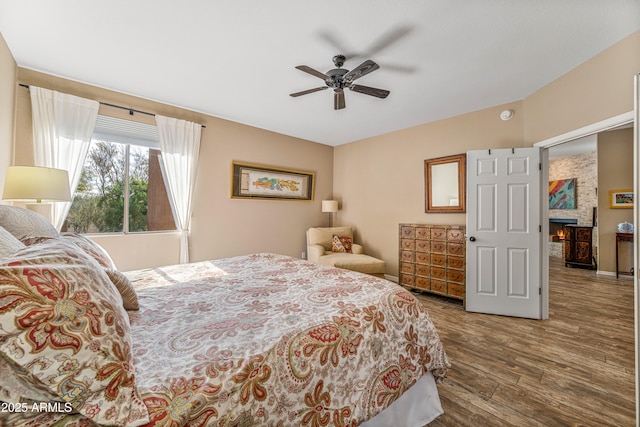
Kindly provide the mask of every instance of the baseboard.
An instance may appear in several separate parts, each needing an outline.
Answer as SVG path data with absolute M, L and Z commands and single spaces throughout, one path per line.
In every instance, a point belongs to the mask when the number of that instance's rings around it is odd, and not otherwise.
M 386 275 L 385 273 L 385 279 L 391 281 L 395 283 L 399 283 L 399 278 L 396 276 Z
M 596 273 L 596 274 L 606 276 L 614 276 L 616 275 L 615 272 L 605 271 L 601 270 L 597 270 Z
M 598 270 L 595 274 L 606 276 L 610 276 L 615 277 L 616 273 L 614 272 Z M 618 279 L 629 280 L 633 280 L 633 276 L 626 274 L 619 274 Z

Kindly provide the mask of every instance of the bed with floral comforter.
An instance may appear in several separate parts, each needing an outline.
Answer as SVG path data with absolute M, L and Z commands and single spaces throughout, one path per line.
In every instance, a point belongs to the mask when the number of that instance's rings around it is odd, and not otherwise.
M 11 413 L 0 414 L 0 424 L 32 426 L 86 426 L 107 425 L 130 426 L 356 426 L 384 410 L 424 375 L 433 375 L 437 382 L 443 379 L 449 362 L 425 307 L 403 288 L 383 279 L 274 254 L 259 254 L 130 272 L 115 281 L 113 267 L 90 242 L 77 236 L 62 236 L 24 247 L 0 260 L 0 394 Z M 133 285 L 140 309 L 124 311 L 122 289 L 115 283 L 124 280 Z
M 355 425 L 372 417 L 385 408 L 429 370 L 439 380 L 446 374 L 446 357 L 434 326 L 422 304 L 406 291 L 386 280 L 273 254 L 258 254 L 127 273 L 137 291 L 141 306 L 139 311 L 130 314 L 138 389 L 153 421 L 168 425 L 234 425 L 298 425 L 302 426 Z

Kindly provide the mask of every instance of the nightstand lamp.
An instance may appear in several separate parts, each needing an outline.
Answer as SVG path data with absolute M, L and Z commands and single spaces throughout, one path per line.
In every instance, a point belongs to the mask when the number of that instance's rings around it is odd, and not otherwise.
M 27 203 L 26 208 L 36 212 L 51 220 L 51 204 L 42 202 L 71 201 L 70 188 L 68 174 L 67 170 L 30 166 L 9 166 L 7 170 L 2 199 L 7 200 L 30 202 L 36 201 L 33 203 Z

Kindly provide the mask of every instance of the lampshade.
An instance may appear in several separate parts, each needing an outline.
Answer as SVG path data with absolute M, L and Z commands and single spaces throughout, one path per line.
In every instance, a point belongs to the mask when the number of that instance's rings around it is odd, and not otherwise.
M 71 201 L 68 173 L 66 170 L 41 167 L 25 166 L 8 166 L 4 187 L 3 199 L 8 200 L 33 201 Z
M 338 211 L 338 201 L 332 200 L 323 200 L 322 203 L 322 212 L 334 213 Z

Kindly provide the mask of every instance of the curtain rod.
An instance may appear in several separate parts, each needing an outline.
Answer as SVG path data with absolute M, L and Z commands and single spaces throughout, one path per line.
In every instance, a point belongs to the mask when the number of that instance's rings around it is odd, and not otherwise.
M 121 109 L 128 111 L 130 115 L 134 115 L 134 113 L 138 113 L 156 117 L 155 116 L 156 114 L 131 108 L 121 106 L 109 103 L 103 102 L 99 102 L 99 104 L 110 107 Z M 29 89 L 29 85 L 19 83 L 19 86 Z M 207 127 L 204 125 L 200 125 L 203 129 Z

